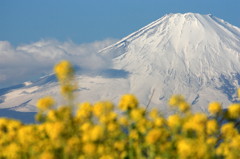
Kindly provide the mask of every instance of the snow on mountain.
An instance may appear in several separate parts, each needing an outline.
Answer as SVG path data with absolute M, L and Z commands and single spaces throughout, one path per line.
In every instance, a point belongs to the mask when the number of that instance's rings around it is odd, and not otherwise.
M 85 74 L 80 72 L 77 76 L 80 88 L 77 92 L 78 102 L 89 101 L 110 100 L 117 102 L 122 94 L 129 93 L 134 93 L 139 99 L 141 104 L 146 105 L 150 100 L 150 108 L 155 107 L 166 112 L 166 103 L 170 96 L 174 94 L 180 94 L 184 95 L 189 103 L 193 104 L 193 109 L 197 111 L 206 111 L 209 101 L 219 101 L 223 103 L 225 107 L 231 102 L 236 102 L 237 98 L 235 93 L 236 89 L 240 84 L 240 29 L 222 20 L 211 15 L 203 15 L 192 13 L 185 14 L 169 14 L 157 20 L 124 38 L 118 42 L 100 51 L 99 54 L 112 59 L 112 68 L 93 74 Z M 36 111 L 35 104 L 37 99 L 46 95 L 52 95 L 61 101 L 58 91 L 58 85 L 54 75 L 49 75 L 36 82 L 28 82 L 13 88 L 0 89 L 0 107 L 20 111 Z
M 132 34 L 113 45 L 101 51 L 104 55 L 113 57 L 114 65 L 116 69 L 123 69 L 131 73 L 129 80 L 132 85 L 130 90 L 139 94 L 140 98 L 148 97 L 155 89 L 152 104 L 165 103 L 171 94 L 182 94 L 186 96 L 189 102 L 196 105 L 195 109 L 205 110 L 208 102 L 213 100 L 217 100 L 226 103 L 236 100 L 234 88 L 239 86 L 240 81 L 239 77 L 240 65 L 239 61 L 240 47 L 240 29 L 231 25 L 226 22 L 211 15 L 204 15 L 189 13 L 184 14 L 171 14 L 167 15 Z

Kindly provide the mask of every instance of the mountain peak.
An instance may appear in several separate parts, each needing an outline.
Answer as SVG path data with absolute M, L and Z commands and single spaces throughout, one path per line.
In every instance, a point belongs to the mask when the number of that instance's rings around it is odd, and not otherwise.
M 200 99 L 204 101 L 210 98 L 202 99 L 208 92 L 214 92 L 219 97 L 212 97 L 212 100 L 222 99 L 226 100 L 234 101 L 234 87 L 238 87 L 240 84 L 239 76 L 240 78 L 240 29 L 212 15 L 203 15 L 196 13 L 188 13 L 182 14 L 179 13 L 175 14 L 168 14 L 144 27 L 124 38 L 115 44 L 106 48 L 99 53 L 112 57 L 116 69 L 123 69 L 136 75 L 134 80 L 139 86 L 134 86 L 133 92 L 139 92 L 141 87 L 146 87 L 142 85 L 148 85 L 148 87 L 155 87 L 159 93 L 159 98 L 155 99 L 156 103 L 158 99 L 163 99 L 167 100 L 172 94 L 182 94 L 189 97 L 189 100 L 193 103 Z M 136 82 L 139 77 L 142 81 Z M 228 86 L 230 90 L 222 90 L 227 88 Z
M 240 29 L 220 19 L 209 14 L 203 15 L 196 13 L 188 13 L 182 14 L 179 13 L 175 14 L 168 14 L 138 30 L 114 44 L 98 52 L 113 61 L 109 73 L 114 76 L 107 77 L 100 75 L 96 76 L 79 75 L 78 78 L 81 86 L 79 100 L 84 101 L 112 100 L 116 102 L 121 94 L 130 93 L 135 94 L 143 105 L 151 101 L 150 107 L 154 106 L 161 110 L 166 110 L 165 105 L 172 94 L 180 94 L 184 95 L 189 103 L 193 104 L 193 110 L 205 111 L 209 102 L 214 101 L 219 101 L 223 103 L 225 107 L 231 102 L 236 102 L 237 98 L 235 92 L 240 85 Z M 21 88 L 6 90 L 0 96 L 0 103 L 2 107 L 8 107 L 14 105 L 13 109 L 18 110 L 32 110 L 37 99 L 44 95 L 50 95 L 57 96 L 57 84 L 52 81 L 50 77 L 33 83 L 29 85 L 25 85 Z M 47 83 L 43 81 L 47 79 Z
M 101 53 L 112 57 L 116 61 L 119 59 L 129 61 L 129 56 L 131 56 L 131 64 L 135 63 L 156 63 L 155 69 L 159 69 L 164 67 L 157 62 L 166 59 L 177 59 L 180 61 L 184 62 L 184 67 L 193 72 L 196 72 L 195 68 L 202 70 L 202 64 L 211 64 L 208 70 L 204 71 L 214 70 L 218 72 L 217 67 L 219 67 L 219 63 L 229 63 L 229 67 L 224 67 L 220 72 L 234 72 L 240 68 L 238 64 L 238 56 L 240 48 L 239 44 L 240 42 L 240 29 L 231 25 L 224 21 L 209 14 L 207 15 L 203 15 L 196 13 L 188 13 L 182 14 L 179 13 L 175 14 L 168 14 L 144 27 L 124 38 L 115 44 L 104 49 Z M 224 61 L 227 57 L 229 61 Z M 191 62 L 196 60 L 200 60 L 197 62 Z M 237 56 L 237 58 L 233 58 L 232 56 Z M 140 59 L 139 57 L 145 57 Z M 177 64 L 175 67 L 179 67 Z
M 212 14 L 202 14 L 190 12 L 186 12 L 188 13 L 173 13 L 167 14 L 164 16 L 162 17 L 176 17 L 174 18 L 179 17 L 177 18 L 182 17 L 183 17 L 189 20 L 188 18 L 192 18 L 203 17 L 210 16 L 211 18 Z M 159 19 L 161 19 L 160 17 Z
M 227 42 L 231 39 L 237 40 L 239 43 L 240 29 L 210 14 L 204 15 L 197 13 L 178 13 L 174 14 L 172 13 L 166 15 L 159 19 L 151 23 L 131 34 L 127 36 L 118 42 L 100 51 L 104 54 L 104 52 L 110 52 L 107 50 L 111 50 L 111 48 L 120 48 L 124 47 L 129 43 L 137 39 L 141 39 L 143 38 L 148 39 L 156 41 L 157 39 L 158 43 L 164 42 L 163 37 L 170 42 L 174 43 L 181 42 L 183 46 L 187 43 L 196 43 L 200 41 L 204 41 L 208 43 L 211 42 L 215 43 L 215 38 L 220 39 L 225 42 Z M 117 53 L 111 56 L 116 57 Z M 147 40 L 146 43 L 150 43 Z M 177 45 L 179 44 L 174 44 Z

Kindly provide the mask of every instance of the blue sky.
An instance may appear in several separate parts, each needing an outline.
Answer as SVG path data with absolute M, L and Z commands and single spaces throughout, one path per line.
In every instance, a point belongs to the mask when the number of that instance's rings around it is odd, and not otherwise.
M 236 26 L 240 27 L 240 8 L 239 10 L 240 0 L 157 0 L 76 0 L 0 0 L 0 41 L 7 40 L 13 45 L 27 44 L 48 38 L 63 41 L 71 40 L 76 43 L 83 43 L 106 39 L 107 38 L 121 38 L 131 33 L 166 14 L 171 13 L 198 12 L 196 13 L 206 14 L 210 13 Z

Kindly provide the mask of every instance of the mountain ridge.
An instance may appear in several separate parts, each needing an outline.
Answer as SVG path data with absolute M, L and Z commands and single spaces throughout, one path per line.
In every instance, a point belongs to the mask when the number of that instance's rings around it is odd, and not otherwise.
M 190 17 L 193 16 L 208 17 L 213 19 L 220 24 L 225 24 L 222 26 L 226 27 L 227 25 L 228 29 L 230 27 L 233 34 L 237 34 L 237 36 L 240 36 L 240 29 L 238 27 L 234 26 L 227 22 L 212 15 L 213 14 L 202 15 L 198 13 L 193 13 L 189 12 L 184 14 L 178 13 L 174 14 L 174 13 L 167 14 L 164 16 L 160 18 L 145 26 L 138 30 L 123 38 L 117 42 L 99 51 L 100 52 L 104 52 L 104 51 L 109 49 L 113 47 L 117 47 L 119 44 L 122 45 L 121 43 L 123 43 L 127 40 L 134 37 L 134 35 L 140 35 L 150 29 L 154 27 L 156 27 L 156 25 L 158 25 L 164 20 L 172 17 L 173 16 L 186 16 Z
M 92 76 L 84 74 L 77 75 L 80 88 L 77 93 L 79 93 L 77 101 L 81 102 L 86 101 L 112 100 L 116 103 L 121 95 L 127 93 L 131 93 L 135 94 L 144 106 L 150 101 L 150 108 L 156 107 L 167 114 L 166 104 L 170 96 L 174 94 L 183 94 L 192 105 L 195 111 L 206 111 L 208 103 L 212 101 L 219 101 L 223 103 L 225 108 L 230 102 L 238 102 L 235 92 L 240 83 L 240 29 L 220 19 L 209 14 L 205 15 L 194 13 L 179 14 L 168 14 L 133 33 L 114 44 L 99 51 L 101 55 L 112 60 L 112 67 L 108 70 Z M 0 96 L 1 101 L 0 106 L 4 108 L 12 108 L 18 111 L 36 111 L 35 104 L 37 99 L 45 95 L 52 95 L 61 101 L 61 97 L 58 93 L 58 86 L 52 75 L 39 81 L 10 91 L 5 93 Z M 13 107 L 18 105 L 22 107 Z M 111 76 L 103 76 L 107 74 Z

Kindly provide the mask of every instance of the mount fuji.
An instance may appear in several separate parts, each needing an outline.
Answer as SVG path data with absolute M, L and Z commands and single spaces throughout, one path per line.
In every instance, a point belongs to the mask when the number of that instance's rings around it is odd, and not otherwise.
M 100 51 L 101 56 L 111 59 L 112 63 L 111 68 L 94 73 L 87 74 L 78 70 L 76 77 L 79 83 L 79 88 L 76 93 L 78 102 L 88 101 L 93 102 L 103 100 L 110 100 L 114 102 L 118 101 L 120 96 L 126 93 L 132 93 L 136 95 L 142 105 L 149 105 L 149 109 L 154 107 L 166 113 L 167 102 L 171 95 L 176 94 L 182 94 L 191 105 L 194 111 L 206 111 L 209 102 L 214 101 L 222 102 L 224 108 L 231 102 L 238 102 L 236 91 L 240 84 L 240 28 L 232 25 L 219 18 L 209 15 L 203 15 L 195 13 L 187 13 L 185 14 L 168 14 L 124 38 L 118 42 Z M 23 112 L 32 112 L 36 111 L 35 102 L 40 98 L 47 95 L 50 95 L 56 98 L 61 102 L 58 85 L 55 76 L 52 74 L 43 77 L 34 82 L 26 82 L 22 84 L 4 89 L 0 89 L 0 107 L 5 109 Z

